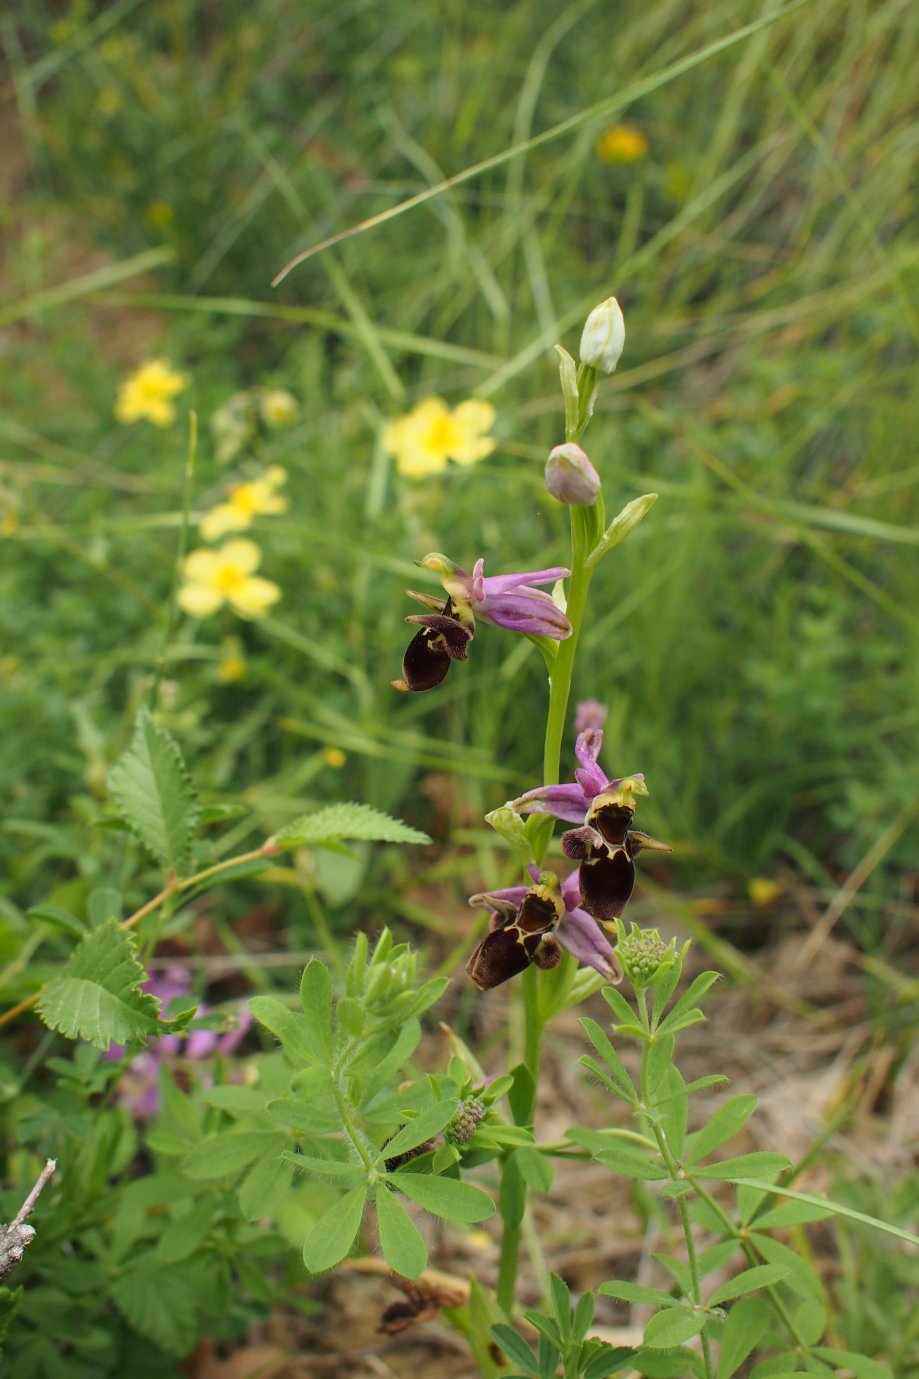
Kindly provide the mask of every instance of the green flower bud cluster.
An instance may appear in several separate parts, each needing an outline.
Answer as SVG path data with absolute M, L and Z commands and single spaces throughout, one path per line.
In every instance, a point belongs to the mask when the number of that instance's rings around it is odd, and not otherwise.
M 459 1102 L 455 1115 L 444 1131 L 444 1137 L 447 1142 L 455 1145 L 464 1144 L 473 1137 L 477 1128 L 485 1117 L 487 1109 L 480 1098 L 473 1096 L 465 1098 Z
M 678 959 L 675 938 L 666 945 L 656 929 L 641 930 L 633 922 L 630 932 L 620 937 L 616 950 L 617 955 L 625 973 L 635 990 L 640 990 L 651 986 L 661 979 L 673 966 Z

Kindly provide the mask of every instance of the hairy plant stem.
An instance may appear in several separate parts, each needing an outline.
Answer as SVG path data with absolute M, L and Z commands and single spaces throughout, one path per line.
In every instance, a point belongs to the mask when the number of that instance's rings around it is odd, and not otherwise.
M 679 1184 L 686 1182 L 685 1171 L 672 1152 L 665 1131 L 658 1121 L 650 1116 L 651 1099 L 648 1072 L 651 1050 L 654 1037 L 648 1013 L 646 991 L 642 989 L 636 991 L 640 1020 L 647 1037 L 642 1048 L 640 1080 L 642 1104 L 648 1123 L 656 1141 L 672 1183 Z M 680 1195 L 676 1201 L 685 1243 L 691 1290 L 690 1299 L 696 1309 L 702 1308 L 701 1279 L 693 1232 L 685 1197 Z M 705 1379 L 715 1379 L 709 1340 L 703 1329 L 701 1336 Z

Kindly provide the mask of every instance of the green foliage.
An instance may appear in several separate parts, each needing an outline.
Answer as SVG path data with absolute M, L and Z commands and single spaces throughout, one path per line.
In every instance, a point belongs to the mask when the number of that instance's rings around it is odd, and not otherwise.
M 39 1013 L 48 1025 L 70 1038 L 83 1038 L 104 1051 L 111 1044 L 138 1044 L 150 1037 L 184 1028 L 194 1014 L 193 1010 L 174 1020 L 159 1020 L 157 1000 L 140 988 L 146 973 L 136 957 L 133 938 L 113 919 L 96 927 L 82 938 L 58 976 L 43 991 L 38 1004 Z
M 197 797 L 179 748 L 171 734 L 156 724 L 147 710 L 141 709 L 137 718 L 131 744 L 112 769 L 107 782 L 124 819 L 148 851 L 161 865 L 177 875 L 184 874 L 190 860 L 195 827 L 199 812 Z
M 758 1103 L 752 1094 L 729 1097 L 700 1128 L 686 1137 L 687 1101 L 699 1088 L 685 1086 L 674 1064 L 675 1036 L 703 1017 L 699 1005 L 717 977 L 703 972 L 676 1001 L 683 955 L 677 955 L 673 966 L 653 988 L 651 1005 L 643 979 L 635 987 L 635 1011 L 620 991 L 608 988 L 603 994 L 615 1018 L 611 1039 L 594 1020 L 582 1019 L 583 1027 L 600 1061 L 587 1054 L 580 1060 L 615 1098 L 626 1104 L 635 1122 L 635 1130 L 571 1128 L 567 1137 L 616 1174 L 659 1186 L 661 1196 L 675 1203 L 686 1242 L 686 1261 L 659 1256 L 677 1285 L 673 1293 L 619 1279 L 601 1283 L 599 1293 L 655 1310 L 646 1324 L 634 1367 L 645 1375 L 705 1374 L 713 1379 L 729 1379 L 751 1355 L 773 1352 L 751 1371 L 762 1378 L 785 1372 L 793 1361 L 781 1349 L 790 1342 L 810 1373 L 836 1372 L 824 1366 L 824 1360 L 858 1374 L 860 1365 L 889 1376 L 889 1370 L 867 1356 L 847 1357 L 832 1346 L 822 1345 L 828 1324 L 823 1285 L 810 1260 L 762 1228 L 771 1218 L 763 1206 L 771 1194 L 788 1192 L 793 1200 L 771 1214 L 773 1228 L 811 1219 L 810 1211 L 832 1214 L 847 1209 L 772 1183 L 794 1168 L 783 1154 L 757 1150 L 706 1163 L 747 1125 Z M 640 1080 L 635 1084 L 614 1044 L 625 1036 L 641 1043 Z M 728 1208 L 704 1186 L 709 1179 L 736 1185 L 736 1204 Z M 745 1265 L 712 1289 L 705 1289 L 706 1276 L 720 1270 L 739 1253 Z M 692 1234 L 699 1225 L 721 1238 L 698 1254 Z M 699 1335 L 702 1339 L 702 1355 L 682 1348 Z M 889 1226 L 863 1216 L 864 1222 L 887 1232 Z M 670 1354 L 682 1357 L 668 1369 Z M 719 1345 L 714 1368 L 712 1345 Z
M 329 844 L 345 840 L 380 841 L 398 843 L 427 843 L 431 841 L 427 835 L 367 805 L 350 803 L 330 806 L 310 816 L 303 816 L 284 827 L 275 837 L 275 843 L 288 848 L 320 844 Z

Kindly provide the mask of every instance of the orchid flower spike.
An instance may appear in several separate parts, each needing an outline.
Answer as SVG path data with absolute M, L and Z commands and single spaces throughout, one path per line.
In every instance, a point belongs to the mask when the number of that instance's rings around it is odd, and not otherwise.
M 574 783 L 540 786 L 509 804 L 518 813 L 545 813 L 580 826 L 563 834 L 562 847 L 567 857 L 580 862 L 579 882 L 584 909 L 605 928 L 616 933 L 616 923 L 631 895 L 635 878 L 634 858 L 641 849 L 670 852 L 670 847 L 631 827 L 635 797 L 649 793 L 642 774 L 609 780 L 597 763 L 603 736 L 602 728 L 588 728 L 578 736 L 575 749 L 578 762 Z
M 391 682 L 399 690 L 429 690 L 442 682 L 452 660 L 467 660 L 468 646 L 474 635 L 476 617 L 499 627 L 526 634 L 546 636 L 554 640 L 565 640 L 572 631 L 568 618 L 547 592 L 532 586 L 552 583 L 571 574 L 563 567 L 499 576 L 484 577 L 482 559 L 477 560 L 471 575 L 436 551 L 426 556 L 419 564 L 440 574 L 447 602 L 410 589 L 407 594 L 431 610 L 428 614 L 409 616 L 405 621 L 420 625 L 404 656 L 403 679 Z
M 595 969 L 609 982 L 618 984 L 622 979 L 623 973 L 615 952 L 594 919 L 583 908 L 577 868 L 560 882 L 559 891 L 564 910 L 558 922 L 557 939 L 578 961 Z M 508 932 L 498 926 L 483 940 L 471 958 L 467 970 L 482 989 L 498 984 L 522 969 L 515 963 L 509 965 L 514 969 L 504 972 L 500 956 L 508 945 L 507 937 L 496 939 L 495 934 Z M 470 905 L 492 908 L 497 925 L 510 916 L 512 922 L 522 922 L 514 918 L 523 908 L 533 889 L 537 888 L 542 876 L 532 864 L 528 869 L 535 886 L 531 888 L 522 885 L 470 897 Z M 533 905 L 532 901 L 527 907 L 528 914 L 532 915 Z

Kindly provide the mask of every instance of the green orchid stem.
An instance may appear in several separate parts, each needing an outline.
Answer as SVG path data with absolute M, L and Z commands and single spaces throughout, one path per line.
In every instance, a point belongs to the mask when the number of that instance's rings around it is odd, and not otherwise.
M 587 565 L 589 547 L 586 510 L 575 506 L 571 512 L 572 558 L 567 607 L 567 615 L 572 627 L 571 635 L 559 643 L 557 656 L 550 674 L 550 691 L 543 761 L 543 779 L 546 784 L 559 783 L 561 753 L 577 649 L 582 622 L 585 614 L 592 571 Z M 548 842 L 548 836 L 537 861 L 541 862 Z
M 691 1301 L 696 1308 L 702 1308 L 701 1279 L 692 1228 L 685 1196 L 679 1196 L 676 1201 L 685 1243 L 690 1283 Z M 640 1081 L 642 1104 L 646 1109 L 651 1106 L 649 1075 L 650 1057 L 654 1038 L 647 1006 L 647 992 L 639 988 L 636 992 L 639 1017 L 646 1036 L 642 1050 Z M 674 1156 L 662 1126 L 649 1117 L 650 1127 L 671 1180 L 675 1184 L 684 1182 L 686 1178 L 685 1172 Z M 705 1379 L 715 1379 L 709 1340 L 703 1329 L 701 1336 Z
M 561 755 L 579 635 L 585 613 L 592 572 L 586 563 L 592 547 L 591 532 L 597 516 L 582 507 L 572 507 L 570 511 L 572 551 L 567 613 L 572 629 L 570 636 L 558 644 L 558 652 L 550 666 L 550 690 L 543 759 L 543 781 L 548 784 L 559 783 Z M 523 1060 L 531 1078 L 531 1094 L 524 1104 L 518 1101 L 518 1124 L 532 1124 L 539 1081 L 543 1036 L 546 1020 L 539 998 L 539 972 L 531 966 L 522 975 L 524 1042 Z M 501 1242 L 496 1300 L 508 1315 L 512 1316 L 519 1265 L 521 1228 L 504 1225 Z M 531 819 L 530 834 L 537 863 L 541 863 L 551 840 L 551 818 L 537 815 Z

